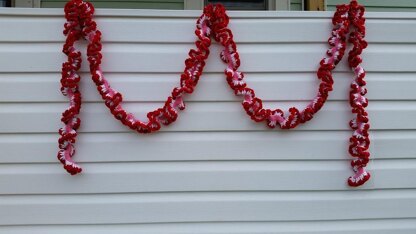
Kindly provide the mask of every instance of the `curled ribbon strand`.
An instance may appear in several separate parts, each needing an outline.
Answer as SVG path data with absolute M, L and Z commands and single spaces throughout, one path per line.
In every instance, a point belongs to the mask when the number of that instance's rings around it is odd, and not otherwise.
M 208 57 L 212 38 L 223 46 L 220 56 L 221 60 L 227 65 L 224 72 L 227 82 L 236 95 L 243 98 L 242 106 L 251 119 L 257 122 L 266 122 L 267 126 L 271 128 L 291 129 L 312 119 L 315 114 L 321 109 L 327 100 L 329 94 L 333 89 L 333 82 L 332 72 L 345 54 L 347 39 L 353 46 L 348 55 L 349 66 L 354 73 L 350 94 L 350 104 L 355 118 L 349 123 L 353 131 L 353 135 L 350 139 L 349 153 L 355 158 L 351 163 L 354 173 L 348 180 L 348 184 L 355 187 L 363 184 L 371 177 L 366 168 L 370 155 L 368 151 L 370 145 L 368 115 L 364 108 L 368 106 L 368 100 L 364 97 L 367 91 L 364 80 L 365 72 L 361 65 L 361 53 L 366 48 L 364 18 L 364 7 L 358 4 L 356 0 L 352 0 L 350 4 L 339 5 L 332 20 L 333 28 L 328 43 L 330 47 L 325 56 L 320 62 L 320 66 L 317 72 L 317 76 L 320 81 L 319 87 L 316 97 L 302 110 L 293 107 L 286 111 L 279 109 L 268 109 L 263 107 L 263 102 L 247 84 L 244 79 L 244 73 L 238 71 L 240 60 L 236 44 L 233 39 L 232 31 L 228 28 L 229 18 L 223 6 L 219 4 L 206 6 L 202 15 L 197 19 L 195 33 L 197 37 L 195 44 L 196 48 L 189 51 L 189 56 L 185 61 L 185 68 L 180 77 L 180 85 L 174 88 L 162 107 L 148 113 L 146 122 L 140 120 L 122 107 L 123 97 L 121 93 L 112 88 L 105 78 L 101 68 L 102 52 L 101 33 L 97 28 L 97 23 L 93 20 L 94 8 L 91 3 L 80 0 L 70 0 L 65 7 L 65 16 L 67 20 L 64 26 L 64 33 L 67 37 L 63 49 L 68 58 L 62 67 L 61 92 L 70 99 L 70 105 L 62 114 L 62 121 L 64 125 L 59 131 L 60 136 L 58 158 L 70 174 L 74 175 L 82 171 L 81 167 L 72 160 L 75 153 L 75 146 L 77 131 L 81 122 L 78 116 L 81 108 L 81 95 L 79 88 L 81 60 L 81 52 L 74 47 L 75 42 L 83 38 L 88 41 L 87 55 L 92 78 L 105 104 L 116 119 L 131 129 L 140 133 L 150 133 L 160 130 L 162 125 L 169 125 L 177 119 L 179 110 L 185 109 L 184 96 L 193 93 L 205 66 L 205 62 Z

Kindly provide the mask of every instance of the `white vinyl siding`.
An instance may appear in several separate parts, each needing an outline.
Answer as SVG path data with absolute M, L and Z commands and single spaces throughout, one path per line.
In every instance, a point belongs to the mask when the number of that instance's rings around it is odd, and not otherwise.
M 108 8 L 129 9 L 160 9 L 179 10 L 184 9 L 184 0 L 121 0 L 90 0 L 94 5 L 95 7 L 100 8 Z M 63 8 L 67 1 L 68 0 L 41 0 L 41 8 Z
M 335 88 L 328 102 L 312 121 L 292 131 L 270 130 L 263 124 L 256 124 L 247 117 L 238 98 L 227 88 L 219 55 L 220 48 L 214 41 L 204 74 L 194 94 L 186 96 L 187 109 L 181 112 L 177 122 L 153 135 L 138 135 L 124 127 L 111 116 L 92 83 L 84 60 L 81 85 L 84 101 L 81 112 L 82 124 L 79 134 L 75 159 L 83 166 L 84 172 L 78 176 L 70 176 L 65 172 L 56 158 L 60 114 L 68 105 L 68 100 L 59 93 L 60 68 L 65 57 L 61 52 L 64 37 L 62 33 L 64 18 L 60 9 L 0 9 L 0 185 L 0 233 L 17 234 L 59 233 L 222 234 L 345 234 L 349 233 L 384 234 L 414 234 L 416 230 L 416 86 L 416 15 L 409 13 L 368 13 L 368 47 L 363 56 L 368 82 L 370 104 L 368 108 L 371 118 L 372 160 L 369 167 L 373 177 L 365 186 L 354 190 L 346 185 L 346 179 L 352 172 L 349 165 L 348 140 L 351 135 L 348 123 L 352 116 L 347 99 L 352 74 L 347 67 L 345 57 L 334 73 Z M 124 94 L 127 108 L 140 116 L 161 105 L 178 81 L 189 49 L 193 48 L 195 23 L 200 11 L 165 11 L 98 9 L 96 18 L 104 40 L 103 70 L 112 85 Z M 268 107 L 303 107 L 315 94 L 318 82 L 315 74 L 320 60 L 328 47 L 326 43 L 331 29 L 331 12 L 228 12 L 231 18 L 230 27 L 234 33 L 247 81 L 265 101 Z

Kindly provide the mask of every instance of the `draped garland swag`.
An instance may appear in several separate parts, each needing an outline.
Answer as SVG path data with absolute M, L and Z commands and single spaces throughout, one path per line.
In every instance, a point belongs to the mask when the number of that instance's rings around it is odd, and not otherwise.
M 59 131 L 60 136 L 58 158 L 68 172 L 72 175 L 79 173 L 83 170 L 72 158 L 75 153 L 75 146 L 77 131 L 81 123 L 79 116 L 81 105 L 81 93 L 79 89 L 81 58 L 81 52 L 75 48 L 75 43 L 83 38 L 88 42 L 87 53 L 90 73 L 99 93 L 113 116 L 130 129 L 139 133 L 151 133 L 160 130 L 163 125 L 169 125 L 177 119 L 179 110 L 185 109 L 184 97 L 188 94 L 192 94 L 197 84 L 205 66 L 210 52 L 211 38 L 224 47 L 219 56 L 226 66 L 224 72 L 227 83 L 235 95 L 242 98 L 242 106 L 249 117 L 256 122 L 265 122 L 267 126 L 271 128 L 292 129 L 312 119 L 317 112 L 324 106 L 333 87 L 333 80 L 332 73 L 336 66 L 342 59 L 346 50 L 347 42 L 351 44 L 352 48 L 348 53 L 348 63 L 353 73 L 353 77 L 350 88 L 349 102 L 354 116 L 349 124 L 353 132 L 350 141 L 349 152 L 353 159 L 351 163 L 354 174 L 346 180 L 350 186 L 357 187 L 369 180 L 370 174 L 366 169 L 370 156 L 369 121 L 368 114 L 365 109 L 368 105 L 366 84 L 365 77 L 366 73 L 361 65 L 362 61 L 361 54 L 367 46 L 365 39 L 365 28 L 364 7 L 354 0 L 348 4 L 338 5 L 332 20 L 333 28 L 328 40 L 329 48 L 320 62 L 317 74 L 320 83 L 316 95 L 304 109 L 300 109 L 293 107 L 286 111 L 278 108 L 270 109 L 264 107 L 262 99 L 256 96 L 255 91 L 249 87 L 244 78 L 244 73 L 238 70 L 240 66 L 240 59 L 236 44 L 233 39 L 233 32 L 228 28 L 229 18 L 223 5 L 208 5 L 204 8 L 203 13 L 197 20 L 195 33 L 197 38 L 195 42 L 196 48 L 189 51 L 189 56 L 185 61 L 185 68 L 180 77 L 179 85 L 174 88 L 161 107 L 147 114 L 147 120 L 140 120 L 123 108 L 123 95 L 111 87 L 109 81 L 105 79 L 101 66 L 102 58 L 102 34 L 93 18 L 94 8 L 91 3 L 80 0 L 70 0 L 65 7 L 65 16 L 67 21 L 64 26 L 65 43 L 63 47 L 63 52 L 67 56 L 67 60 L 62 67 L 61 92 L 69 98 L 70 105 L 62 114 L 61 120 L 64 125 Z

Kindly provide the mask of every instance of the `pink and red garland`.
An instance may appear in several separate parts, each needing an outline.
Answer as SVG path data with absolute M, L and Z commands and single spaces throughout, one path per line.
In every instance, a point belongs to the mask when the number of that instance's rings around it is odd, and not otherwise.
M 286 112 L 280 109 L 264 109 L 262 100 L 256 96 L 254 90 L 248 87 L 244 79 L 244 74 L 238 71 L 240 60 L 231 30 L 227 27 L 229 22 L 225 9 L 222 5 L 210 5 L 206 6 L 202 15 L 197 21 L 195 33 L 198 38 L 195 43 L 197 49 L 190 49 L 189 58 L 185 60 L 185 68 L 180 79 L 180 86 L 174 88 L 163 106 L 147 114 L 147 121 L 141 121 L 122 107 L 123 98 L 120 92 L 113 89 L 105 78 L 101 69 L 102 54 L 101 33 L 97 28 L 97 24 L 92 18 L 94 9 L 91 3 L 80 0 L 70 0 L 65 7 L 65 14 L 66 20 L 64 33 L 67 37 L 62 51 L 68 56 L 68 61 L 63 64 L 62 70 L 61 89 L 62 93 L 70 98 L 70 106 L 63 113 L 61 119 L 65 126 L 59 130 L 59 148 L 58 157 L 68 172 L 73 175 L 81 172 L 82 168 L 71 159 L 75 153 L 75 143 L 78 129 L 82 120 L 78 117 L 81 106 L 81 94 L 79 90 L 80 75 L 78 73 L 81 66 L 81 52 L 74 47 L 75 42 L 83 38 L 89 42 L 87 53 L 92 78 L 102 98 L 114 117 L 133 130 L 139 133 L 149 133 L 157 131 L 164 125 L 169 125 L 177 119 L 179 110 L 185 109 L 183 98 L 185 94 L 191 94 L 197 84 L 205 66 L 205 61 L 209 55 L 209 48 L 211 44 L 211 36 L 224 47 L 220 56 L 222 60 L 227 66 L 224 72 L 229 85 L 236 95 L 243 98 L 242 104 L 245 111 L 254 121 L 259 122 L 265 121 L 268 127 L 272 128 L 291 129 L 312 119 L 315 113 L 319 111 L 327 100 L 329 92 L 333 90 L 333 83 L 332 72 L 343 57 L 346 49 L 347 39 L 353 46 L 348 55 L 349 66 L 355 75 L 351 85 L 350 102 L 354 118 L 350 123 L 353 133 L 350 142 L 349 152 L 354 159 L 351 164 L 355 174 L 348 179 L 348 184 L 355 187 L 364 184 L 370 177 L 370 173 L 366 171 L 366 166 L 369 161 L 369 119 L 365 108 L 368 104 L 364 79 L 365 72 L 361 65 L 362 60 L 360 55 L 367 46 L 365 39 L 365 30 L 364 7 L 358 4 L 356 0 L 352 0 L 350 4 L 339 5 L 332 20 L 333 28 L 331 35 L 328 41 L 330 48 L 321 62 L 316 75 L 320 81 L 319 89 L 315 98 L 302 110 L 292 107 Z

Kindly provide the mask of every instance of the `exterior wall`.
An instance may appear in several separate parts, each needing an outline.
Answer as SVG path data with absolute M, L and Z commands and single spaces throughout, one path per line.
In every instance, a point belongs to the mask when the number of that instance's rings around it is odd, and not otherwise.
M 107 1 L 99 0 L 91 0 L 94 4 L 95 7 L 100 8 L 114 8 L 137 9 L 166 9 L 179 10 L 184 9 L 184 0 L 155 0 L 157 1 L 149 0 L 126 0 L 122 1 L 114 0 L 105 0 Z M 60 8 L 64 6 L 67 0 L 41 0 L 41 7 L 46 8 L 56 8 L 56 7 Z
M 346 185 L 346 179 L 351 173 L 347 151 L 349 135 L 348 122 L 351 116 L 347 98 L 351 75 L 344 60 L 335 71 L 335 89 L 329 101 L 310 123 L 293 131 L 271 130 L 248 119 L 238 99 L 227 88 L 223 73 L 224 66 L 219 59 L 219 46 L 214 42 L 204 75 L 194 94 L 187 97 L 187 109 L 181 113 L 177 122 L 160 133 L 144 136 L 133 133 L 112 118 L 102 102 L 88 74 L 84 62 L 82 86 L 84 100 L 76 160 L 84 167 L 84 174 L 74 177 L 67 175 L 56 158 L 60 114 L 68 105 L 68 100 L 59 93 L 60 67 L 65 58 L 60 51 L 65 37 L 61 34 L 64 21 L 61 9 L 0 9 L 0 27 L 7 31 L 0 34 L 0 205 L 0 233 L 16 234 L 75 233 L 117 233 L 255 234 L 312 233 L 329 234 L 364 233 L 369 234 L 410 234 L 416 232 L 416 121 L 416 27 L 408 27 L 416 22 L 414 13 L 367 13 L 369 47 L 363 56 L 368 73 L 373 161 L 369 164 L 374 178 L 362 188 L 352 189 Z M 104 38 L 104 71 L 114 87 L 124 93 L 128 108 L 140 115 L 160 105 L 178 80 L 188 51 L 193 48 L 195 21 L 200 12 L 171 11 L 109 10 L 97 10 L 97 19 Z M 315 94 L 317 87 L 315 72 L 325 50 L 330 28 L 331 12 L 230 12 L 231 23 L 242 59 L 241 71 L 245 71 L 247 80 L 270 107 L 304 106 Z
M 412 12 L 416 11 L 416 1 L 414 0 L 393 0 L 395 1 L 389 0 L 360 0 L 359 2 L 364 5 L 365 5 L 367 10 L 369 11 L 388 12 Z M 347 3 L 351 0 L 326 0 L 327 2 L 327 9 L 330 10 L 334 10 L 336 5 L 344 3 Z

